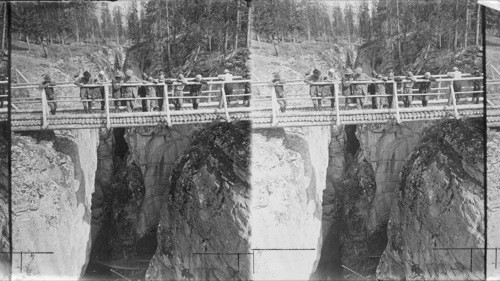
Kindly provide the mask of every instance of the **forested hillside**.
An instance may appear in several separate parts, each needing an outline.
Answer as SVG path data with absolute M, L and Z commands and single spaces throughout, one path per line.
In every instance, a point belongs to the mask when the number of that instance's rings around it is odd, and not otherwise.
M 427 66 L 427 60 L 441 56 L 458 55 L 471 51 L 474 57 L 478 52 L 469 46 L 478 46 L 482 43 L 480 10 L 476 0 L 381 0 L 354 2 L 346 1 L 342 4 L 327 5 L 325 1 L 317 1 L 261 0 L 256 3 L 254 16 L 255 22 L 255 31 L 259 40 L 277 38 L 281 41 L 289 41 L 293 42 L 307 40 L 334 42 L 343 42 L 347 44 L 359 44 L 361 52 L 357 64 L 382 71 L 393 69 L 398 72 L 410 70 L 417 72 L 427 69 L 432 71 L 432 66 Z M 451 63 L 451 59 L 447 59 L 445 63 Z M 345 67 L 356 67 L 352 64 Z M 435 70 L 442 69 L 438 66 Z
M 125 2 L 121 5 L 111 5 L 111 3 L 86 1 L 14 3 L 12 11 L 12 32 L 17 39 L 39 44 L 45 39 L 50 44 L 68 44 L 79 43 L 96 44 L 104 46 L 116 45 L 125 46 L 133 50 L 133 59 L 128 60 L 137 64 L 141 71 L 151 73 L 163 71 L 172 75 L 182 72 L 199 72 L 206 74 L 228 67 L 237 72 L 243 72 L 248 55 L 247 49 L 248 11 L 247 2 L 243 0 L 216 0 L 204 1 L 182 0 L 153 0 L 140 2 L 136 0 Z M 210 59 L 210 67 L 202 62 Z M 117 61 L 117 66 L 124 67 Z

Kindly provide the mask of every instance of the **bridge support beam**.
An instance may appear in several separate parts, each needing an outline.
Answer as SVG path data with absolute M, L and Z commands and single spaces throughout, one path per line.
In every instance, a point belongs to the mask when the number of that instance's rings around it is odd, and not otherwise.
M 399 110 L 399 103 L 397 91 L 397 84 L 394 80 L 393 85 L 393 107 L 395 110 L 396 123 L 397 122 L 399 125 L 401 122 Z
M 168 87 L 164 82 L 163 85 L 163 110 L 166 114 L 167 122 L 167 126 L 170 127 L 172 126 L 171 118 L 170 113 L 169 104 L 168 91 Z
M 336 125 L 339 126 L 340 126 L 340 113 L 339 96 L 339 91 L 340 89 L 339 84 L 335 83 L 334 86 L 334 99 L 335 105 L 336 121 Z
M 109 109 L 109 88 L 108 86 L 104 86 L 104 96 L 105 106 L 106 122 L 106 126 L 108 130 L 111 128 L 110 114 Z
M 48 107 L 47 101 L 45 89 L 42 89 L 41 94 L 42 112 L 42 128 L 44 129 L 48 127 L 49 123 L 48 124 L 47 113 L 47 105 Z

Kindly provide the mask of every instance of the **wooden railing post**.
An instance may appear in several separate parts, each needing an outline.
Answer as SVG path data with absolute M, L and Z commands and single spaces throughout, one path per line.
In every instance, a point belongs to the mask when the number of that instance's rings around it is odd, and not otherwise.
M 169 106 L 168 92 L 168 88 L 167 84 L 163 83 L 163 111 L 166 112 L 167 122 L 168 127 L 171 127 L 172 125 Z
M 47 112 L 47 105 L 48 107 L 47 101 L 45 89 L 42 89 L 41 93 L 42 109 L 42 128 L 44 129 L 48 127 Z
M 109 87 L 107 86 L 103 86 L 104 88 L 104 97 L 105 105 L 106 121 L 106 125 L 107 129 L 110 129 L 111 127 L 110 118 L 109 101 Z
M 397 90 L 397 84 L 395 80 L 393 83 L 393 106 L 395 110 L 396 116 L 396 121 L 398 124 L 402 122 L 401 121 L 399 111 L 399 106 Z
M 271 124 L 272 126 L 276 126 L 278 122 L 277 115 L 277 99 L 276 94 L 273 87 L 270 87 L 271 96 L 271 100 L 272 106 L 271 104 L 272 113 Z
M 209 81 L 209 95 L 208 102 L 210 103 L 211 102 L 212 92 L 212 85 Z
M 340 89 L 339 84 L 335 83 L 334 86 L 334 100 L 335 104 L 336 118 L 336 125 L 339 126 L 340 126 L 340 111 L 339 100 L 339 96 L 338 94 Z
M 228 111 L 227 101 L 225 91 L 223 86 L 221 89 L 221 96 L 224 109 L 225 113 L 225 115 L 227 122 L 230 122 L 230 117 Z
M 438 101 L 441 97 L 441 88 L 442 84 L 441 83 L 443 82 L 439 81 L 438 84 L 438 96 L 437 94 L 436 98 Z
M 459 113 L 458 113 L 456 101 L 456 97 L 453 86 L 453 83 L 450 83 L 450 94 L 453 107 L 454 113 L 454 115 L 456 119 L 460 119 Z

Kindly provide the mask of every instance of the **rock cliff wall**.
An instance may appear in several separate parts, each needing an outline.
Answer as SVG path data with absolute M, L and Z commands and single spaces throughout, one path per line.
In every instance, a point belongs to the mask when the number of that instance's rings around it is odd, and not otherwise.
M 10 237 L 9 214 L 9 198 L 10 194 L 8 153 L 10 153 L 10 148 L 8 138 L 8 132 L 6 127 L 7 123 L 0 123 L 0 251 L 5 253 L 10 251 Z M 10 256 L 5 254 L 0 254 L 0 280 L 8 280 L 11 272 Z
M 94 190 L 95 173 L 97 165 L 96 151 L 98 143 L 98 132 L 94 130 L 45 132 L 22 135 L 14 135 L 12 141 L 12 183 L 13 251 L 23 251 L 54 252 L 52 254 L 24 255 L 21 268 L 20 255 L 13 256 L 13 273 L 16 277 L 26 276 L 32 278 L 67 278 L 72 279 L 79 278 L 86 268 L 90 246 L 91 195 Z
M 327 148 L 330 136 L 329 127 L 316 127 L 314 128 L 286 129 L 277 129 L 259 130 L 252 133 L 252 206 L 251 210 L 252 240 L 252 248 L 263 249 L 309 249 L 307 250 L 287 250 L 275 251 L 261 250 L 255 251 L 254 280 L 306 280 L 316 268 L 322 241 L 321 236 L 321 210 L 322 194 L 325 187 L 326 170 L 328 161 Z
M 391 212 L 388 228 L 388 243 L 377 270 L 377 278 L 384 280 L 390 279 L 403 280 L 455 279 L 462 280 L 479 280 L 484 279 L 484 235 L 484 146 L 484 134 L 481 120 L 447 120 L 430 128 L 403 167 L 398 193 Z M 437 248 L 469 248 L 481 248 L 472 251 L 472 259 L 470 250 L 441 250 Z
M 251 267 L 249 255 L 238 256 L 233 253 L 248 253 L 250 249 L 250 236 L 251 230 L 249 222 L 250 196 L 250 124 L 246 122 L 240 123 L 224 123 L 212 124 L 196 132 L 188 149 L 176 163 L 170 179 L 170 188 L 163 198 L 163 207 L 157 232 L 158 247 L 146 274 L 146 280 L 249 280 L 251 276 Z
M 495 248 L 500 247 L 500 166 L 500 131 L 492 129 L 487 132 L 488 139 L 487 142 L 487 184 L 488 192 L 487 190 L 488 197 L 487 201 L 488 227 L 487 234 L 488 248 Z M 487 264 L 487 277 L 491 280 L 496 280 L 500 279 L 500 268 L 491 262 Z M 488 252 L 487 258 L 491 261 L 495 261 L 495 252 L 492 250 Z

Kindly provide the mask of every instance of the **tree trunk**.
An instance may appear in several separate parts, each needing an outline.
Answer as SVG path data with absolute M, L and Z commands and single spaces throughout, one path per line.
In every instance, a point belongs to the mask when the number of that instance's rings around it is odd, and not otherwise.
M 396 0 L 396 11 L 397 27 L 398 45 L 398 55 L 399 65 L 401 66 L 402 59 L 401 56 L 401 38 L 400 23 L 399 6 L 399 0 Z
M 247 48 L 249 48 L 251 43 L 251 39 L 253 23 L 253 16 L 252 18 L 253 12 L 253 7 L 252 2 L 248 2 L 249 8 L 248 6 L 248 10 L 247 29 Z
M 467 0 L 466 3 L 466 15 L 465 20 L 464 37 L 464 45 L 463 43 L 464 48 L 466 48 L 468 44 L 468 38 L 469 20 L 469 0 Z
M 481 5 L 477 5 L 477 15 L 476 24 L 475 41 L 475 45 L 479 45 L 480 29 L 480 18 L 481 18 L 480 14 Z
M 236 26 L 235 37 L 234 50 L 237 50 L 238 48 L 238 39 L 240 28 L 240 13 L 239 4 L 239 0 L 236 0 Z
M 5 50 L 5 40 L 7 21 L 7 15 L 6 13 L 7 7 L 6 5 L 8 4 L 4 4 L 3 7 L 3 14 L 2 31 L 2 42 L 1 44 L 2 50 Z

